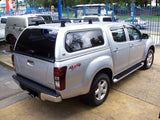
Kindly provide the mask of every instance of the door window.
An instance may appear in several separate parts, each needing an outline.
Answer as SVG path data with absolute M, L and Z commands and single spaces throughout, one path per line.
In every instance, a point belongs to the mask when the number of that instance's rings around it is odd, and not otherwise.
M 130 28 L 127 28 L 130 40 L 132 41 L 135 40 L 139 40 L 141 37 L 141 35 L 139 31 L 133 28 L 129 27 Z
M 112 35 L 115 42 L 125 42 L 126 40 L 126 38 L 125 33 L 123 28 L 117 28 L 119 29 L 112 30 Z

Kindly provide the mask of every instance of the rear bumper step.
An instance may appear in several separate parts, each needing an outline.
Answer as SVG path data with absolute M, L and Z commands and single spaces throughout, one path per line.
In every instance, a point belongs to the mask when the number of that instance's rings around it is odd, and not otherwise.
M 32 81 L 19 75 L 15 75 L 11 76 L 13 77 L 15 81 L 23 90 L 27 90 L 28 92 L 32 94 L 33 92 L 34 96 L 36 92 L 36 96 L 38 96 L 41 100 L 45 101 L 46 100 L 54 102 L 60 102 L 62 101 L 62 97 L 61 97 L 60 93 L 59 93 L 56 91 L 51 89 L 39 84 Z

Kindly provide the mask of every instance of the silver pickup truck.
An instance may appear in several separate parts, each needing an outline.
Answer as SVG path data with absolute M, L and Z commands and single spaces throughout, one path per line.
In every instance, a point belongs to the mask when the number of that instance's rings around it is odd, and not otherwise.
M 109 92 L 109 88 L 111 83 L 117 82 L 136 70 L 140 68 L 147 69 L 151 67 L 153 62 L 155 49 L 154 44 L 152 40 L 147 34 L 143 34 L 133 26 L 129 24 L 117 23 L 94 23 L 90 22 L 90 24 L 86 23 L 72 24 L 71 23 L 65 24 L 62 21 L 62 24 L 45 25 L 29 27 L 23 31 L 17 40 L 15 45 L 14 50 L 12 57 L 14 67 L 16 74 L 12 76 L 22 89 L 29 91 L 33 96 L 37 96 L 43 100 L 47 100 L 55 102 L 60 102 L 65 99 L 77 96 L 82 96 L 83 100 L 90 105 L 96 106 L 102 104 L 105 100 Z

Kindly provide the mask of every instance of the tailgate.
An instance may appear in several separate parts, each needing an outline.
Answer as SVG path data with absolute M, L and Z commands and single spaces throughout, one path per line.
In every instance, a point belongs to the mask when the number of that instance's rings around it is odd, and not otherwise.
M 55 50 L 55 46 L 57 34 L 56 30 L 45 29 L 39 28 L 29 28 L 24 31 L 19 38 L 15 46 L 14 57 L 14 61 L 16 72 L 16 73 L 21 75 L 22 76 L 32 80 L 43 85 L 47 87 L 54 88 L 53 72 L 54 68 Z
M 54 88 L 53 72 L 54 68 L 54 63 L 46 61 L 31 57 L 24 55 L 14 53 L 14 57 L 15 61 L 14 62 L 16 70 L 16 73 L 23 76 L 36 82 L 52 89 Z

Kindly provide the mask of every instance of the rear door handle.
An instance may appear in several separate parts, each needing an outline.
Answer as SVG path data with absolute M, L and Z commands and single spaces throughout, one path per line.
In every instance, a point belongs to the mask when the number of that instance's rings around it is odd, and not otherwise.
M 34 61 L 28 60 L 27 59 L 27 63 L 29 66 L 33 66 L 34 65 Z
M 133 48 L 134 46 L 134 44 L 132 44 L 131 43 L 130 48 Z
M 117 47 L 113 52 L 117 53 L 119 50 Z

